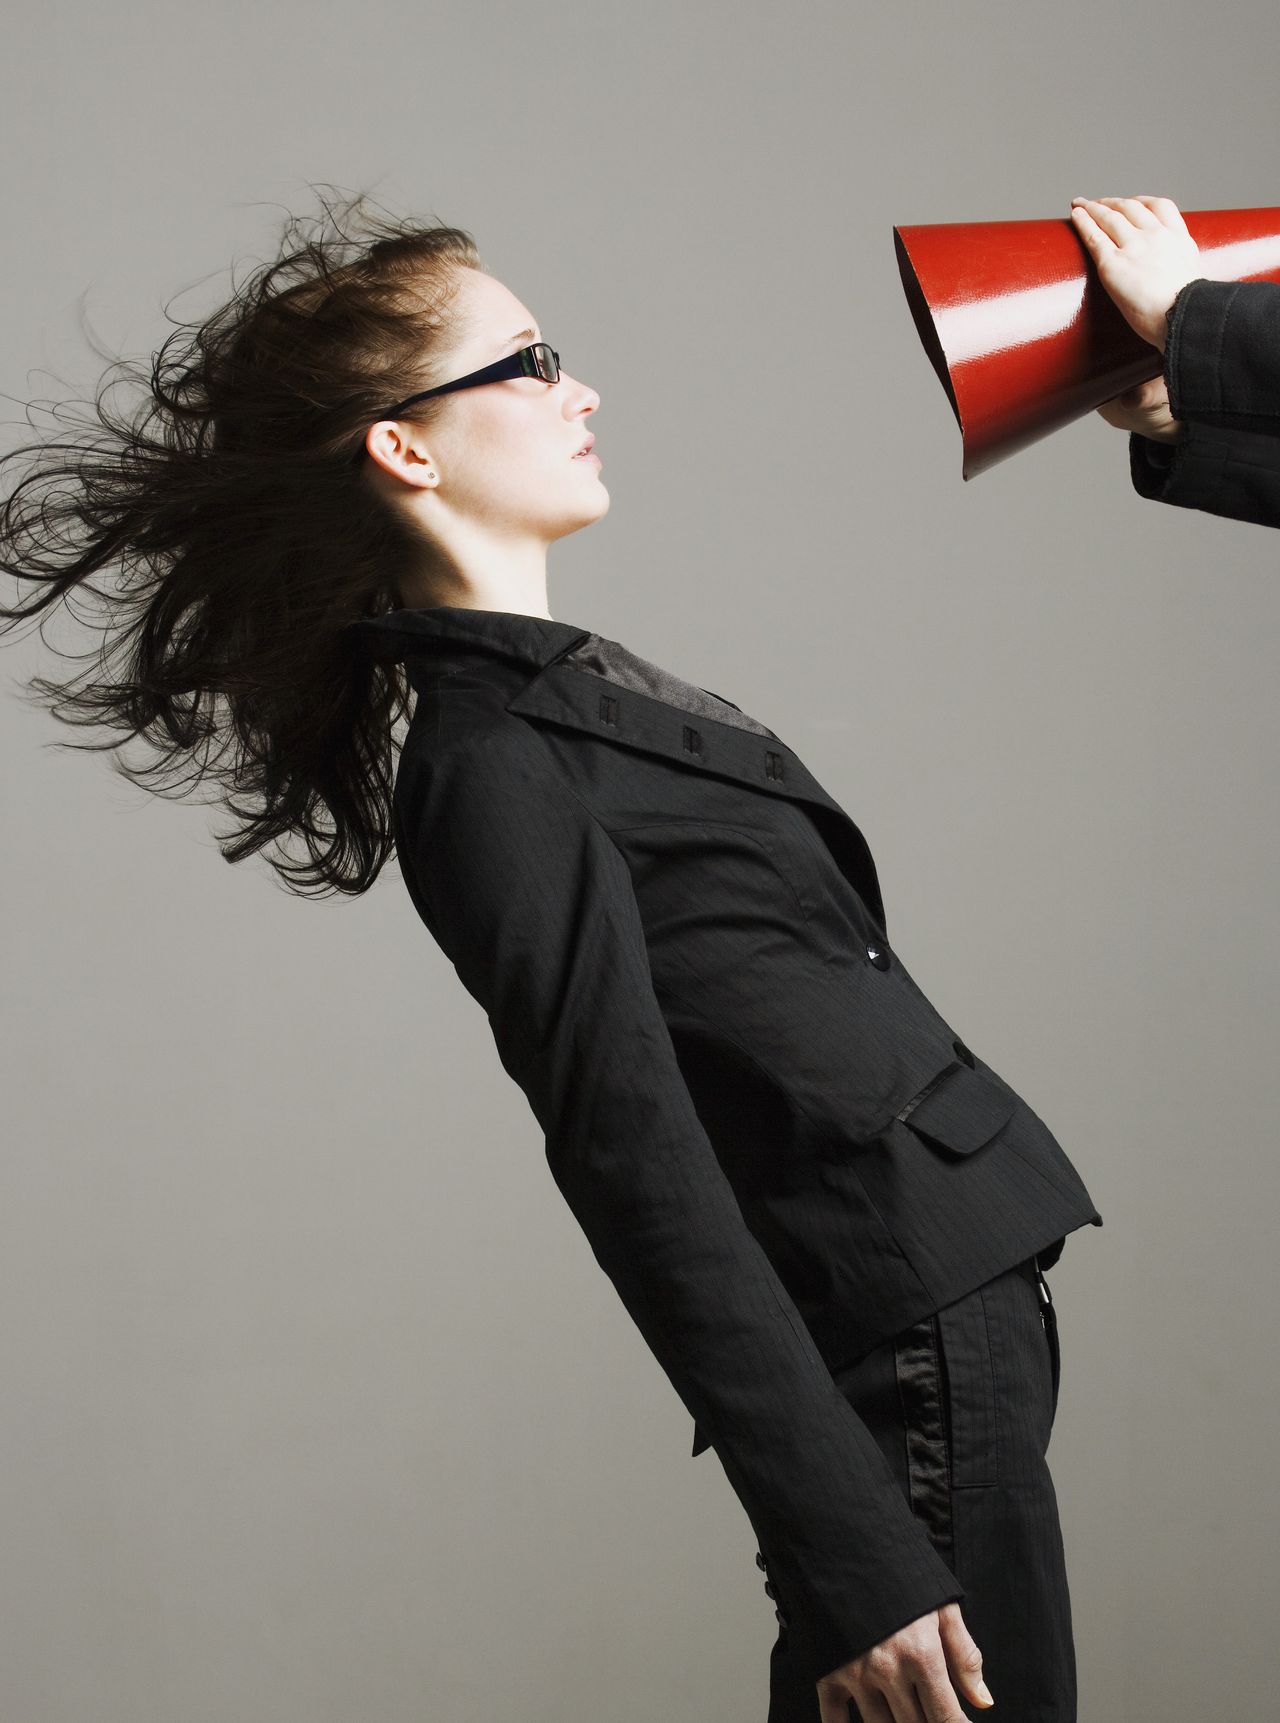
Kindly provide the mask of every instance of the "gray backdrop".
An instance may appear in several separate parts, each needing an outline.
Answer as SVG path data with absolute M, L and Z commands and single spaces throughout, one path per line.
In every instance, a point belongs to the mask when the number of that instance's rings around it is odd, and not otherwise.
M 893 223 L 1066 216 L 1071 195 L 1169 194 L 1184 209 L 1275 204 L 1275 5 L 875 6 L 528 7 L 124 4 L 31 10 L 0 71 L 7 261 L 0 388 L 21 399 L 86 392 L 102 372 L 76 325 L 80 308 L 111 350 L 150 353 L 178 316 L 220 304 L 232 262 L 272 256 L 284 209 L 314 210 L 307 180 L 368 187 L 388 206 L 460 222 L 603 404 L 593 420 L 613 505 L 603 522 L 553 548 L 550 609 L 733 699 L 782 734 L 864 828 L 882 871 L 891 939 L 936 1004 L 1054 1126 L 1107 1222 L 1073 1235 L 1053 1276 L 1065 1365 L 1052 1459 L 1073 1581 L 1083 1715 L 1091 1723 L 1254 1715 L 1273 1691 L 1280 1371 L 1275 1352 L 1276 743 L 1280 536 L 1140 500 L 1129 487 L 1124 436 L 1091 416 L 966 485 L 953 417 L 916 337 L 893 262 Z M 773 1621 L 747 1520 L 713 1456 L 689 1459 L 691 1424 L 553 1187 L 535 1120 L 497 1061 L 486 1022 L 416 918 L 394 868 L 359 902 L 292 900 L 261 864 L 229 869 L 215 848 L 216 813 L 135 792 L 14 691 L 33 669 L 62 669 L 32 637 L 3 651 L 3 1169 L 0 1715 L 17 1723 L 390 1723 L 763 1719 Z

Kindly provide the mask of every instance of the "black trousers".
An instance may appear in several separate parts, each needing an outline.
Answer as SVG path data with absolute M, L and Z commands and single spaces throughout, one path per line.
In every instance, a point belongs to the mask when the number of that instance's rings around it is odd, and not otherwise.
M 1076 1723 L 1076 1671 L 1069 1595 L 1056 1495 L 1045 1458 L 1058 1400 L 1060 1364 L 1056 1313 L 1045 1277 L 1034 1256 L 898 1335 L 837 1375 L 836 1381 L 876 1438 L 915 1514 L 967 1593 L 958 1606 L 984 1660 L 983 1676 L 996 1704 L 988 1709 L 958 1701 L 966 1716 L 1008 1723 Z M 779 1614 L 779 1633 L 771 1654 L 768 1723 L 821 1723 L 816 1686 L 789 1670 L 786 1619 Z

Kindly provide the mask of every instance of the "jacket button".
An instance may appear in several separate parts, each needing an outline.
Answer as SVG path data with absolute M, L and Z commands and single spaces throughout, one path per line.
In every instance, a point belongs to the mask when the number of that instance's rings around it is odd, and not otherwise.
M 780 1610 L 775 1609 L 775 1616 L 781 1627 L 786 1628 L 788 1624 L 786 1618 Z
M 886 949 L 878 943 L 872 943 L 867 945 L 867 957 L 874 966 L 881 970 L 886 970 L 890 965 L 890 958 Z
M 755 1557 L 756 1564 L 761 1571 L 767 1571 L 766 1564 L 761 1552 L 757 1551 Z
M 776 1600 L 776 1592 L 771 1583 L 766 1581 L 764 1588 L 765 1594 L 771 1598 Z

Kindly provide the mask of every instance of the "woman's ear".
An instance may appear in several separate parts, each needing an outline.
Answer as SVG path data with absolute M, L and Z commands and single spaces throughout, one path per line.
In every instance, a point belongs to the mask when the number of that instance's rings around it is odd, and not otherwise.
M 401 421 L 380 420 L 369 427 L 365 439 L 365 449 L 376 464 L 395 478 L 416 488 L 431 488 L 437 483 L 437 472 L 429 451 L 420 440 L 420 435 Z

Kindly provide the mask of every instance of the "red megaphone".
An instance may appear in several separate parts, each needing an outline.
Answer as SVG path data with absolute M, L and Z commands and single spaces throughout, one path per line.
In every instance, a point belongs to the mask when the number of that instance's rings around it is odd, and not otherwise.
M 920 338 L 951 403 L 963 436 L 963 479 L 969 479 L 1162 370 L 1163 355 L 1130 327 L 1104 288 L 1070 218 L 920 225 L 893 228 L 900 275 Z M 1280 208 L 1181 212 L 1201 255 L 1197 275 L 1214 280 L 1280 280 Z

